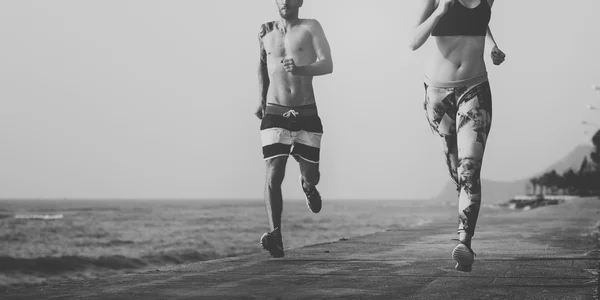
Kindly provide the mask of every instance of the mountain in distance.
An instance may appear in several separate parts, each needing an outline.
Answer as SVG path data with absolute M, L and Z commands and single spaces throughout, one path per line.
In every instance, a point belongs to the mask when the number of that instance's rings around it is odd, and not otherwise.
M 532 175 L 526 178 L 514 181 L 497 181 L 482 179 L 482 190 L 483 204 L 492 204 L 505 203 L 515 196 L 526 194 L 530 179 L 541 175 L 549 171 L 555 170 L 559 175 L 570 169 L 578 171 L 585 157 L 589 160 L 589 156 L 593 151 L 593 146 L 589 145 L 580 145 L 567 154 L 567 155 L 541 172 Z M 438 196 L 433 197 L 431 200 L 450 204 L 452 205 L 456 203 L 457 195 L 455 184 L 449 180 Z
M 555 170 L 559 175 L 571 169 L 578 172 L 584 159 L 586 156 L 589 162 L 590 160 L 590 154 L 594 151 L 594 147 L 590 145 L 580 145 L 574 149 L 562 159 L 552 165 L 542 172 L 534 176 L 538 176 L 550 171 Z

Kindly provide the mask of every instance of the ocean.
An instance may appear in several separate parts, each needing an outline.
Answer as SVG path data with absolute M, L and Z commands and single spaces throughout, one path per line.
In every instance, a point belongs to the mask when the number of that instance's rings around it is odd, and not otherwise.
M 28 201 L 22 200 L 0 201 L 0 286 L 28 284 L 40 284 L 92 278 L 157 269 L 164 267 L 264 251 L 260 248 L 259 241 L 261 235 L 269 229 L 263 200 L 194 201 L 190 200 L 93 200 Z M 323 210 L 318 214 L 311 214 L 303 200 L 285 200 L 282 227 L 284 247 L 290 249 L 312 244 L 334 241 L 386 230 L 420 226 L 439 220 L 455 220 L 457 207 L 428 201 L 394 201 L 340 200 L 324 202 Z M 447 232 L 452 233 L 455 228 L 449 228 Z

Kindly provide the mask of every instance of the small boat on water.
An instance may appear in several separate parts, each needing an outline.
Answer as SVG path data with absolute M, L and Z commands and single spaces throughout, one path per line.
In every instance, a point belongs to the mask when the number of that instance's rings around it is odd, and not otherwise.
M 63 219 L 63 214 L 17 214 L 16 216 L 15 214 L 15 219 L 21 219 L 40 220 L 54 220 Z
M 528 210 L 539 207 L 551 205 L 557 205 L 569 200 L 575 199 L 577 198 L 572 196 L 554 195 L 521 195 L 513 197 L 508 203 L 502 205 L 514 210 L 518 209 L 523 210 Z

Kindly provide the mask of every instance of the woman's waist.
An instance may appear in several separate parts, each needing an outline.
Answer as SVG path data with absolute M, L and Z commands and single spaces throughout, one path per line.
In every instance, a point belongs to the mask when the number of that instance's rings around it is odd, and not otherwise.
M 451 60 L 443 57 L 438 57 L 434 56 L 427 65 L 425 69 L 425 74 L 428 78 L 439 81 L 458 81 L 468 79 L 487 72 L 487 71 L 483 57 L 474 59 L 470 58 L 459 59 L 455 58 Z
M 473 76 L 459 79 L 453 80 L 434 78 L 428 77 L 425 73 L 424 79 L 424 83 L 431 87 L 442 88 L 455 88 L 476 85 L 488 81 L 488 76 L 487 72 L 483 72 Z
M 436 37 L 436 46 L 429 60 L 426 72 L 430 75 L 437 73 L 443 74 L 450 79 L 459 79 L 469 77 L 486 71 L 484 58 L 485 40 L 483 37 L 468 36 L 450 36 L 448 37 Z

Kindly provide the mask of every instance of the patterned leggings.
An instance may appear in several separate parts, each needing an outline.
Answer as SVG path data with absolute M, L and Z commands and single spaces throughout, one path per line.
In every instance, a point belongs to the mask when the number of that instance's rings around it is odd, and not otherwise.
M 487 80 L 487 73 L 476 77 L 458 82 L 442 83 L 436 83 L 426 80 L 425 87 L 425 100 L 424 107 L 431 129 L 437 133 L 442 139 L 446 161 L 452 180 L 456 184 L 459 195 L 458 212 L 459 234 L 463 231 L 473 237 L 480 209 L 481 197 L 481 187 L 480 174 L 486 142 L 491 127 L 492 115 L 492 106 L 490 86 Z

